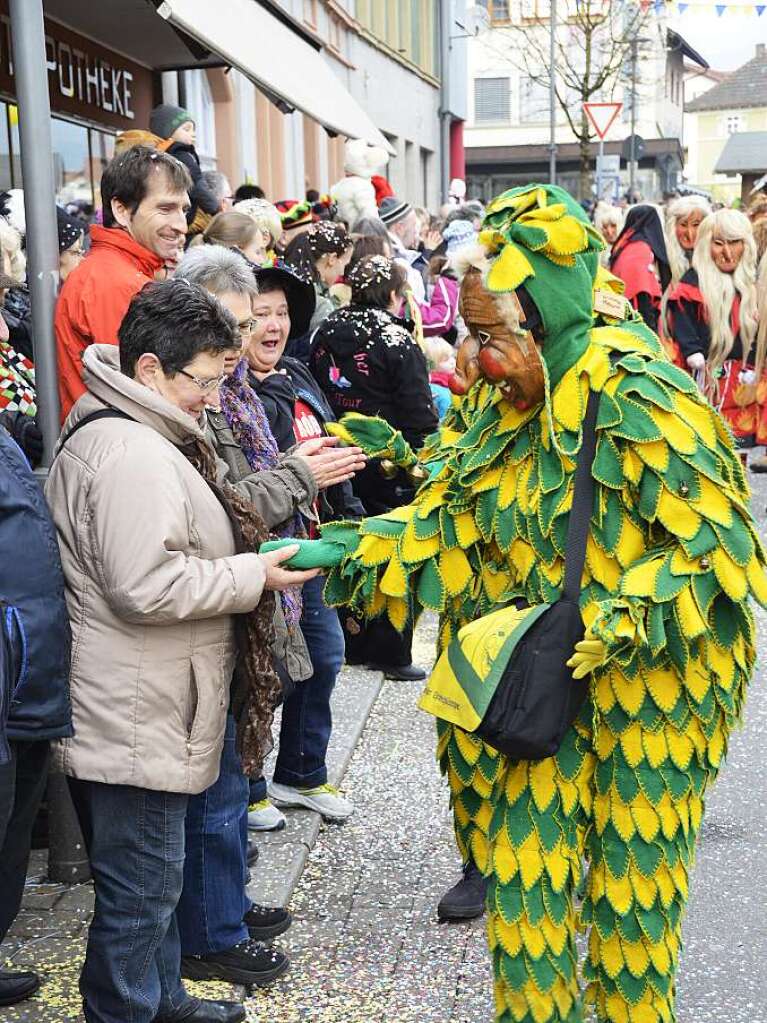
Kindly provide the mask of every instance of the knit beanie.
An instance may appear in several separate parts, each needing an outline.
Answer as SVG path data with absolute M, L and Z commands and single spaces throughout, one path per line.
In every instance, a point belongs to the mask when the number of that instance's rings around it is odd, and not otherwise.
M 475 242 L 477 238 L 478 234 L 471 221 L 458 219 L 450 222 L 442 231 L 442 236 L 447 245 L 447 252 L 448 256 L 452 255 L 463 246 Z
M 412 210 L 411 204 L 392 195 L 384 198 L 379 207 L 379 216 L 382 222 L 389 227 L 405 218 Z
M 195 124 L 195 119 L 186 109 L 170 104 L 161 104 L 153 109 L 150 115 L 149 130 L 162 139 L 168 139 L 180 126 L 188 121 Z
M 57 219 L 58 245 L 60 253 L 69 249 L 83 236 L 87 226 L 84 222 L 70 215 L 61 207 L 57 205 L 56 209 Z

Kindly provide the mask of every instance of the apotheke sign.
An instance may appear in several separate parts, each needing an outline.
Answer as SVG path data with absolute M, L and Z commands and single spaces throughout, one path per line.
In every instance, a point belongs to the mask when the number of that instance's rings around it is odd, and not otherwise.
M 46 58 L 52 112 L 72 114 L 119 129 L 146 126 L 152 105 L 153 81 L 150 71 L 46 18 L 45 23 Z M 12 42 L 9 15 L 0 12 L 0 89 L 15 96 Z

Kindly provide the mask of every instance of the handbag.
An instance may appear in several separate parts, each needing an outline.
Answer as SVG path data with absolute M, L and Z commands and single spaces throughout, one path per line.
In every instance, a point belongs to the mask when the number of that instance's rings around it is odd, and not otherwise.
M 539 760 L 555 755 L 588 694 L 588 679 L 575 680 L 566 662 L 585 633 L 579 602 L 594 491 L 592 468 L 596 446 L 596 423 L 600 395 L 592 391 L 589 395 L 576 468 L 565 555 L 564 583 L 560 596 L 554 603 L 530 606 L 521 601 L 499 609 L 461 628 L 439 658 L 419 702 L 420 708 L 473 734 L 512 759 Z

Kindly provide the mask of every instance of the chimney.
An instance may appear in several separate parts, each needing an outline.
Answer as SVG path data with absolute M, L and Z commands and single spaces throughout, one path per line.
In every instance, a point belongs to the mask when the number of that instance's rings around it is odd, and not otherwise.
M 767 56 L 765 52 L 765 43 L 756 43 L 756 58 L 764 60 Z

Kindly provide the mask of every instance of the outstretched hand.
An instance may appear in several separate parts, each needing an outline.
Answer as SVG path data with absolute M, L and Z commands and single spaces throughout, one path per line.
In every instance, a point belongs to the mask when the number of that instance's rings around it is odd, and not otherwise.
M 337 437 L 327 436 L 306 441 L 297 447 L 294 454 L 306 463 L 320 491 L 350 479 L 366 465 L 366 459 L 360 447 L 338 447 L 339 441 Z

